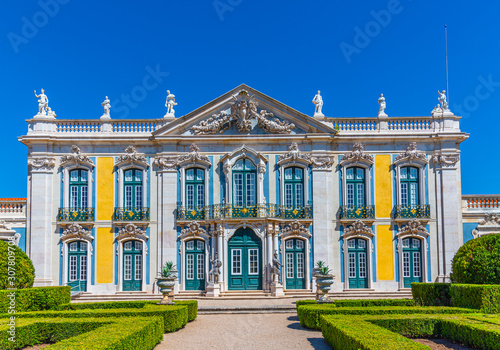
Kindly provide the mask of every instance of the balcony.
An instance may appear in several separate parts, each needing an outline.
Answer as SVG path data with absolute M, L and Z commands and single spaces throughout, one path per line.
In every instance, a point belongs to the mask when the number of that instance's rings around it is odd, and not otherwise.
M 117 207 L 114 209 L 113 220 L 114 221 L 149 221 L 150 219 L 149 207 L 137 208 L 125 208 Z
M 375 206 L 341 206 L 339 210 L 339 218 L 346 220 L 367 219 L 375 219 Z
M 94 222 L 94 208 L 59 208 L 57 218 L 57 222 Z
M 201 208 L 185 208 L 178 204 L 177 209 L 177 220 L 184 220 L 188 221 L 193 220 L 207 220 L 220 219 L 243 218 L 261 218 L 284 219 L 310 219 L 313 217 L 312 206 L 311 204 L 303 207 L 291 208 L 287 208 L 273 204 L 261 204 L 253 206 L 246 206 L 242 207 L 229 204 L 216 204 Z
M 416 205 L 404 206 L 398 205 L 394 207 L 393 212 L 395 219 L 413 219 L 415 218 L 426 219 L 430 218 L 430 205 L 427 204 L 423 205 Z

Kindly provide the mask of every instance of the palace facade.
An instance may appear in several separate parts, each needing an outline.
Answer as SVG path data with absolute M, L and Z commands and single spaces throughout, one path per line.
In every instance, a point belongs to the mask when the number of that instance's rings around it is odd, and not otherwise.
M 429 117 L 388 117 L 383 110 L 374 118 L 330 118 L 318 113 L 311 117 L 243 84 L 186 115 L 175 118 L 172 110 L 162 119 L 114 120 L 107 105 L 101 119 L 61 119 L 43 108 L 28 123 L 28 133 L 18 139 L 28 147 L 28 194 L 26 212 L 25 248 L 36 268 L 36 285 L 70 285 L 94 294 L 111 294 L 124 291 L 152 292 L 156 276 L 165 262 L 172 260 L 180 271 L 176 291 L 206 291 L 217 259 L 220 263 L 218 282 L 222 292 L 234 290 L 271 290 L 274 253 L 282 264 L 280 281 L 285 291 L 314 290 L 312 270 L 316 262 L 324 261 L 336 276 L 333 291 L 357 290 L 396 291 L 409 288 L 411 282 L 448 281 L 451 270 L 451 260 L 463 241 L 482 234 L 476 230 L 485 211 L 483 204 L 474 209 L 474 198 L 461 198 L 460 145 L 469 135 L 460 130 L 459 118 L 444 106 L 435 108 Z

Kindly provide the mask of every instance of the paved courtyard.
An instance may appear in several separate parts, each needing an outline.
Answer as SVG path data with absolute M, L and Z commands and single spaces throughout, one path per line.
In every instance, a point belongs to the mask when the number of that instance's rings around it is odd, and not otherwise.
M 189 323 L 185 328 L 174 333 L 164 334 L 164 340 L 154 349 L 181 349 L 185 350 L 196 349 L 286 349 L 315 349 L 319 350 L 332 348 L 323 338 L 321 332 L 302 328 L 295 313 L 288 314 L 231 314 L 199 315 L 195 321 Z

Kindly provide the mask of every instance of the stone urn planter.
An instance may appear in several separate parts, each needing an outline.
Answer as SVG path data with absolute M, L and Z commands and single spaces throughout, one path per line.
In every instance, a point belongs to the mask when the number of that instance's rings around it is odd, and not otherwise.
M 324 275 L 318 275 L 316 280 L 318 288 L 321 292 L 321 296 L 317 301 L 318 303 L 333 302 L 327 296 L 331 288 L 331 286 L 334 282 L 334 275 L 330 274 L 326 274 Z
M 160 275 L 157 279 L 156 283 L 158 286 L 160 291 L 163 295 L 162 300 L 156 304 L 163 305 L 171 305 L 175 304 L 174 301 L 174 296 L 172 292 L 176 282 L 177 276 L 177 272 L 178 272 L 172 262 L 167 262 L 162 268 Z

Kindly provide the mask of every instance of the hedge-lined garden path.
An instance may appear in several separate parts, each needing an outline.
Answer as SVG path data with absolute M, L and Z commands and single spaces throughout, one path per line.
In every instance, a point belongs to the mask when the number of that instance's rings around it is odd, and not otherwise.
M 164 334 L 164 340 L 156 346 L 155 350 L 172 349 L 181 349 L 185 350 L 196 349 L 286 349 L 314 349 L 318 350 L 331 349 L 328 343 L 323 339 L 321 331 L 309 330 L 301 327 L 296 313 L 288 314 L 233 314 L 199 315 L 196 320 L 187 324 L 185 328 L 173 333 Z

